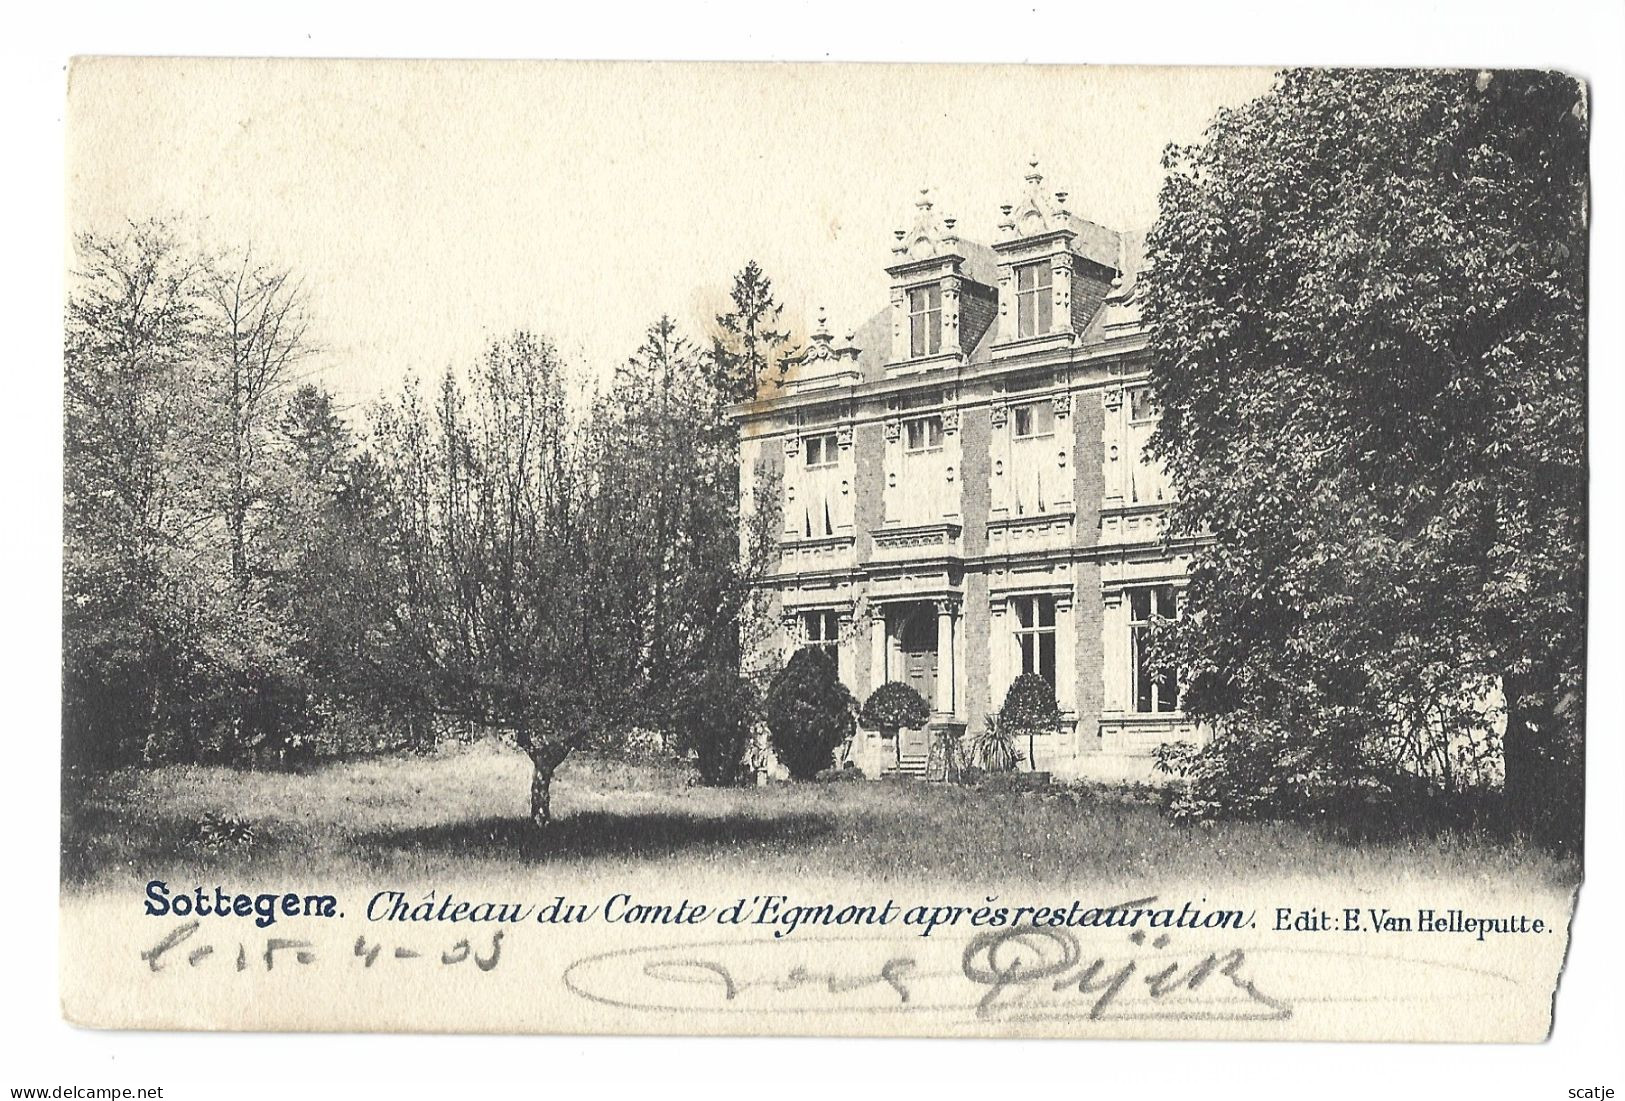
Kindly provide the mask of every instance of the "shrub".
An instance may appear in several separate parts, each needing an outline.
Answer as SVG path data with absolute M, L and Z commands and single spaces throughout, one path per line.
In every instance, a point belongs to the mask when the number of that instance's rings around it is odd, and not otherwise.
M 821 770 L 814 777 L 817 781 L 826 783 L 835 782 L 862 781 L 867 779 L 854 763 L 850 761 L 840 767 L 833 767 Z
M 210 850 L 237 849 L 246 851 L 252 849 L 256 838 L 254 828 L 246 819 L 217 812 L 208 812 L 201 816 L 195 826 L 196 836 L 203 847 Z
M 1052 685 L 1037 673 L 1023 673 L 1012 682 L 999 713 L 1000 726 L 1013 738 L 1027 737 L 1028 742 L 1027 760 L 1035 767 L 1036 735 L 1056 733 L 1062 724 L 1062 717 Z
M 817 647 L 806 647 L 798 650 L 771 682 L 764 705 L 764 717 L 773 751 L 793 779 L 806 780 L 832 765 L 835 749 L 851 736 L 855 728 L 854 712 L 857 706 L 850 692 L 840 683 L 834 658 Z
M 692 755 L 702 783 L 713 786 L 728 786 L 739 781 L 760 709 L 758 695 L 751 681 L 725 668 L 704 674 L 678 696 L 673 715 L 679 749 Z
M 887 682 L 875 690 L 864 703 L 859 718 L 860 724 L 873 729 L 919 728 L 927 724 L 931 714 L 929 705 L 912 687 L 898 682 Z
M 998 715 L 988 715 L 985 720 L 983 727 L 972 739 L 970 747 L 971 756 L 979 768 L 991 773 L 1000 773 L 1014 770 L 1023 759 L 1012 732 Z
M 1237 714 L 1222 722 L 1210 743 L 1199 748 L 1181 742 L 1158 748 L 1155 768 L 1181 782 L 1170 795 L 1169 812 L 1175 821 L 1188 822 L 1221 818 L 1286 818 L 1304 821 L 1349 819 L 1366 813 L 1372 803 L 1388 802 L 1394 793 L 1393 778 L 1373 766 L 1354 731 L 1342 729 L 1294 729 L 1264 716 Z

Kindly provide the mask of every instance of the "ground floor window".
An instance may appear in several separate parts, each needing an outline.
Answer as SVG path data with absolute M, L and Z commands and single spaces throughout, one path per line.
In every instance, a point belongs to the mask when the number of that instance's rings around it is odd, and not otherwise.
M 1038 595 L 1012 598 L 1016 620 L 1015 634 L 1021 658 L 1021 673 L 1037 673 L 1053 687 L 1057 684 L 1056 673 L 1056 602 L 1054 597 Z
M 839 643 L 839 615 L 833 609 L 802 612 L 803 645 L 817 647 L 832 653 Z
M 1161 713 L 1178 711 L 1179 693 L 1176 675 L 1170 670 L 1153 672 L 1149 666 L 1150 629 L 1154 619 L 1173 619 L 1177 613 L 1177 594 L 1173 585 L 1160 585 L 1128 589 L 1129 598 L 1134 712 L 1143 713 Z

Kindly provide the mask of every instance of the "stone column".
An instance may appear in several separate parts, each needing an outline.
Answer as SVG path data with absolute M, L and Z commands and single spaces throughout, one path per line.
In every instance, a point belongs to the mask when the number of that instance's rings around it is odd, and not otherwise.
M 1007 614 L 1009 603 L 1004 595 L 995 595 L 990 598 L 988 708 L 988 714 L 996 714 L 1002 705 L 1003 695 L 1013 678 L 1010 668 L 1011 643 L 1010 638 L 1010 618 Z
M 1004 519 L 1010 515 L 1011 484 L 1015 474 L 1011 467 L 1012 454 L 1009 421 L 1009 406 L 1003 395 L 996 395 L 989 408 L 990 440 L 990 505 L 989 518 L 995 520 Z
M 905 516 L 912 523 L 912 514 L 906 505 L 909 487 L 902 484 L 903 462 L 902 422 L 896 411 L 892 411 L 884 423 L 883 479 L 881 521 L 883 526 L 895 526 L 904 522 Z
M 851 630 L 852 623 L 850 613 L 842 610 L 838 616 L 837 644 L 836 651 L 839 680 L 850 689 L 855 687 L 855 656 L 856 641 Z
M 871 661 L 871 683 L 868 690 L 872 692 L 887 681 L 887 652 L 888 648 L 887 625 L 884 605 L 871 604 L 869 625 Z
M 802 523 L 804 504 L 800 498 L 804 495 L 801 459 L 801 440 L 798 428 L 791 426 L 783 440 L 785 459 L 782 488 L 784 505 L 783 514 L 784 534 L 793 539 L 803 535 Z
M 941 472 L 943 501 L 941 518 L 953 524 L 961 521 L 962 484 L 960 474 L 962 468 L 963 448 L 960 430 L 960 413 L 958 407 L 950 405 L 942 412 L 942 419 L 944 436 L 943 468 Z
M 949 599 L 937 602 L 937 671 L 934 710 L 940 713 L 952 714 L 955 706 L 955 684 L 956 672 L 954 658 L 954 625 L 955 603 Z
M 1076 430 L 1071 417 L 1073 402 L 1071 393 L 1064 391 L 1053 395 L 1051 399 L 1054 416 L 1054 443 L 1056 451 L 1053 461 L 1057 477 L 1055 484 L 1056 498 L 1049 504 L 1052 511 L 1067 513 L 1074 511 L 1074 488 L 1075 476 L 1072 467 Z
M 1077 621 L 1074 615 L 1074 591 L 1070 588 L 1064 593 L 1055 597 L 1056 617 L 1056 685 L 1058 706 L 1064 711 L 1072 712 L 1077 710 L 1077 672 L 1076 643 Z
M 1071 298 L 1073 271 L 1070 254 L 1064 251 L 1052 257 L 1052 323 L 1050 332 L 1069 332 L 1073 330 L 1071 311 Z
M 1131 704 L 1130 665 L 1132 658 L 1129 645 L 1126 602 L 1121 588 L 1107 591 L 1103 594 L 1102 605 L 1103 710 L 1107 712 L 1126 712 Z
M 897 285 L 892 287 L 890 295 L 892 330 L 891 362 L 900 363 L 910 358 L 910 320 L 907 307 L 907 295 L 903 286 Z
M 1132 461 L 1132 456 L 1125 455 L 1125 395 L 1121 383 L 1113 380 L 1103 390 L 1105 461 L 1104 481 L 1105 485 L 1104 506 L 1108 508 L 1122 506 L 1126 496 L 1125 460 Z

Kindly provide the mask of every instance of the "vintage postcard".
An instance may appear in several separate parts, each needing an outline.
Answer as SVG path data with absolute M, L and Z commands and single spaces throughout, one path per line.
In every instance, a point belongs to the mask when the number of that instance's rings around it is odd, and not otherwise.
M 64 397 L 61 1006 L 68 1021 L 96 1028 L 1541 1042 L 1551 1031 L 1582 869 L 1586 700 L 1588 87 L 1546 71 L 224 60 L 87 57 L 69 67 Z

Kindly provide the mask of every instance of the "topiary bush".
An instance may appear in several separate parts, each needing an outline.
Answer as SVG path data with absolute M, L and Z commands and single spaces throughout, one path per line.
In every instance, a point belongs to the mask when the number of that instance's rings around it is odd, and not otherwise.
M 929 721 L 931 712 L 928 704 L 913 687 L 897 682 L 886 682 L 876 689 L 864 703 L 858 719 L 863 726 L 876 729 L 917 728 L 925 726 Z
M 834 657 L 817 647 L 805 647 L 797 651 L 774 678 L 768 690 L 763 709 L 772 750 L 794 780 L 809 780 L 833 764 L 834 750 L 854 734 L 856 702 L 839 679 Z
M 1033 673 L 1023 673 L 1012 682 L 999 713 L 1000 723 L 1012 738 L 1026 737 L 1028 744 L 1027 758 L 1031 767 L 1035 769 L 1036 735 L 1059 731 L 1063 720 L 1052 685 L 1040 675 Z

